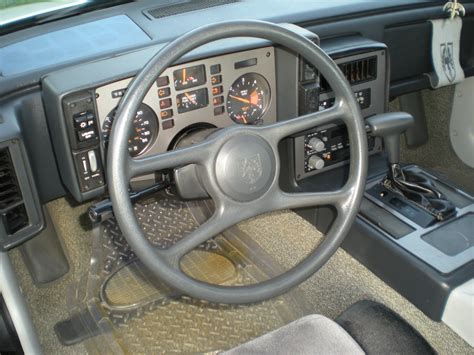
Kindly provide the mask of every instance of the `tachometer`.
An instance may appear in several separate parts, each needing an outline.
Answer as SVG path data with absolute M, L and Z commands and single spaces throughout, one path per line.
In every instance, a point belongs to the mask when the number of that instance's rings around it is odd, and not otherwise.
M 270 103 L 270 88 L 268 82 L 262 75 L 254 73 L 249 73 L 241 76 L 233 83 L 229 90 L 226 103 L 228 115 L 234 122 L 242 124 L 255 124 L 260 123 L 262 118 Z
M 132 157 L 135 157 L 146 152 L 156 138 L 159 129 L 157 116 L 151 108 L 145 104 L 142 103 L 139 108 L 135 116 L 129 135 L 128 144 L 129 151 Z M 109 138 L 116 110 L 115 108 L 106 116 L 102 126 L 102 134 L 105 142 L 108 143 Z

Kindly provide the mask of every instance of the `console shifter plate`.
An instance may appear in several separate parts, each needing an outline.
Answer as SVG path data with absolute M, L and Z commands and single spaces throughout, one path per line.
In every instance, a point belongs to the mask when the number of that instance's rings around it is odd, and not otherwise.
M 436 222 L 436 218 L 411 202 L 403 196 L 395 193 L 387 189 L 381 184 L 377 184 L 370 188 L 367 192 L 374 197 L 385 204 L 389 206 L 396 211 L 417 224 L 422 227 L 425 228 L 435 223 Z
M 440 191 L 456 206 L 456 215 L 444 221 L 437 221 L 435 217 L 403 196 L 387 189 L 380 183 L 384 178 L 383 173 L 376 177 L 369 182 L 365 197 L 371 203 L 372 209 L 379 208 L 389 213 L 412 229 L 408 230 L 401 225 L 400 230 L 394 233 L 384 227 L 384 220 L 369 218 L 374 215 L 381 216 L 380 212 L 369 215 L 362 213 L 360 217 L 364 217 L 364 221 L 382 233 L 393 242 L 442 274 L 447 275 L 472 261 L 472 257 L 474 249 L 474 239 L 466 237 L 472 235 L 472 225 L 474 213 L 474 197 L 452 185 L 447 181 L 441 180 L 435 175 L 415 165 L 404 167 L 418 174 L 425 175 L 434 185 Z M 430 219 L 434 219 L 434 223 L 430 223 Z M 400 231 L 404 228 L 405 232 Z

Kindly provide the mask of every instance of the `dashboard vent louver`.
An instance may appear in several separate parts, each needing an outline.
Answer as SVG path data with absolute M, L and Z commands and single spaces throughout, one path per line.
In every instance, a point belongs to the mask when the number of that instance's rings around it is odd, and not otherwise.
M 13 165 L 11 159 L 10 155 L 7 149 L 0 150 L 0 209 L 2 210 L 7 208 L 22 200 L 21 192 L 16 177 Z
M 28 225 L 28 217 L 19 185 L 15 172 L 14 166 L 8 149 L 2 149 L 0 152 L 0 214 L 6 230 L 8 234 L 13 234 L 24 227 Z
M 377 57 L 375 56 L 369 58 L 365 58 L 349 62 L 338 64 L 339 67 L 342 72 L 351 85 L 356 85 L 365 82 L 377 79 Z M 320 87 L 322 92 L 326 92 L 331 90 L 329 85 L 325 78 L 321 77 Z
M 195 11 L 227 4 L 239 2 L 239 0 L 195 0 L 166 5 L 162 6 L 152 9 L 146 11 L 146 14 L 155 19 L 161 18 L 188 12 Z

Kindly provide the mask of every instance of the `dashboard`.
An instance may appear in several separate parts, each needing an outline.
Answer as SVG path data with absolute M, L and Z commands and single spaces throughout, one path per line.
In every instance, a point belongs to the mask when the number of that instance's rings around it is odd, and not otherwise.
M 262 42 L 245 44 L 241 50 L 226 51 L 223 47 L 220 54 L 201 53 L 191 60 L 187 59 L 168 68 L 156 79 L 136 113 L 129 135 L 129 152 L 132 157 L 143 157 L 158 154 L 173 149 L 191 132 L 202 129 L 220 129 L 234 124 L 247 125 L 264 125 L 327 109 L 334 103 L 334 95 L 328 84 L 318 71 L 297 55 L 283 48 Z M 107 191 L 106 182 L 107 148 L 117 108 L 133 78 L 129 76 L 113 79 L 105 72 L 119 59 L 113 58 L 45 78 L 45 98 L 49 103 L 48 117 L 60 163 L 62 179 L 76 200 L 81 201 L 101 196 Z M 364 117 L 385 112 L 388 100 L 388 58 L 386 46 L 382 43 L 356 37 L 351 40 L 351 51 L 337 45 L 330 53 L 353 88 Z M 293 153 L 289 155 L 290 178 L 297 182 L 348 163 L 349 141 L 345 126 L 336 122 L 286 139 Z M 131 189 L 138 190 L 154 185 L 160 178 L 160 174 L 150 174 L 132 179 Z M 369 137 L 370 154 L 381 150 L 381 141 Z M 84 81 L 85 87 L 69 84 L 80 79 Z M 304 33 L 318 43 L 319 39 L 311 33 Z
M 234 18 L 256 18 L 282 24 L 318 43 L 341 67 L 359 100 L 364 117 L 387 111 L 389 95 L 398 95 L 425 87 L 426 83 L 423 73 L 429 71 L 424 47 L 430 42 L 427 19 L 440 16 L 440 8 L 427 1 L 411 1 L 410 6 L 418 8 L 417 13 L 400 9 L 406 2 L 397 0 L 397 12 L 381 3 L 360 4 L 349 1 L 339 7 L 314 3 L 274 3 L 268 7 L 260 2 L 240 2 L 200 10 L 201 16 L 187 12 L 156 19 L 144 16 L 148 9 L 158 5 L 152 0 L 112 8 L 107 12 L 81 15 L 72 21 L 65 20 L 41 26 L 42 32 L 31 29 L 3 37 L 3 51 L 25 50 L 21 54 L 32 67 L 11 60 L 8 65 L 18 67 L 2 73 L 0 91 L 4 96 L 2 105 L 7 122 L 18 120 L 21 131 L 16 135 L 25 141 L 42 204 L 67 193 L 79 202 L 106 196 L 107 141 L 113 125 L 114 111 L 131 80 L 153 55 L 179 35 L 209 21 L 209 14 L 212 22 Z M 311 68 L 307 68 L 297 56 L 263 40 L 246 38 L 234 38 L 209 44 L 186 55 L 164 73 L 169 82 L 162 86 L 155 84 L 147 95 L 135 119 L 135 131 L 130 134 L 130 148 L 132 156 L 146 156 L 172 149 L 186 131 L 196 126 L 221 128 L 233 124 L 265 124 L 292 118 L 302 114 L 324 109 L 331 105 L 333 97 L 324 80 Z M 291 173 L 289 185 L 296 186 L 307 179 L 347 163 L 348 142 L 344 128 L 335 126 L 319 127 L 288 139 L 288 158 L 285 162 Z M 229 97 L 242 97 L 242 90 L 235 81 L 245 73 L 258 78 L 260 93 L 255 99 L 259 106 L 253 113 L 240 114 L 246 103 Z M 364 59 L 374 71 L 365 79 L 354 83 L 361 68 L 347 65 L 355 61 L 364 67 Z M 462 38 L 464 49 L 461 58 L 464 67 L 469 71 L 469 35 Z M 83 37 L 83 30 L 93 31 L 97 25 L 104 26 L 100 36 Z M 58 43 L 43 43 L 51 31 L 57 31 Z M 370 153 L 381 150 L 380 141 L 369 142 Z M 63 58 L 61 47 L 67 46 L 74 58 Z M 141 33 L 128 43 L 127 30 Z M 220 64 L 221 73 L 211 74 L 211 65 Z M 22 110 L 16 110 L 17 98 L 22 100 Z M 31 97 L 25 88 L 35 82 L 38 87 L 31 87 Z M 408 55 L 414 64 L 408 67 L 404 63 Z M 41 52 L 26 50 L 32 47 L 45 49 Z M 222 84 L 213 85 L 211 80 L 222 80 Z M 245 11 L 228 11 L 231 6 Z M 344 70 L 354 70 L 355 76 Z M 154 180 L 153 175 L 142 180 Z M 360 12 L 363 7 L 369 12 Z

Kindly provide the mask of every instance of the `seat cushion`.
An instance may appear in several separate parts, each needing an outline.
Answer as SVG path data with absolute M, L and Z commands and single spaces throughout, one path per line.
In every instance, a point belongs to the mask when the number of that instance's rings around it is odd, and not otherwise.
M 367 354 L 395 354 L 428 355 L 437 353 L 430 345 L 416 330 L 397 314 L 385 306 L 377 302 L 367 300 L 363 300 L 354 304 L 340 315 L 336 320 L 339 325 L 345 329 Z
M 223 353 L 228 355 L 245 354 L 350 354 L 356 355 L 365 353 L 360 347 L 343 328 L 333 321 L 321 315 L 310 315 L 297 320 L 269 333 Z

